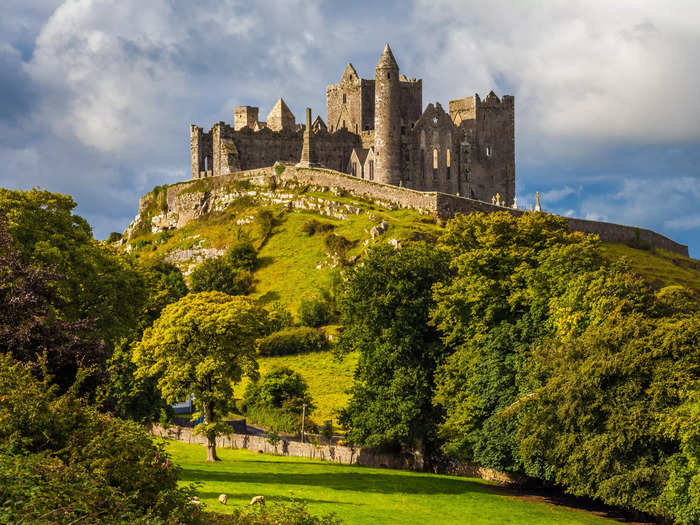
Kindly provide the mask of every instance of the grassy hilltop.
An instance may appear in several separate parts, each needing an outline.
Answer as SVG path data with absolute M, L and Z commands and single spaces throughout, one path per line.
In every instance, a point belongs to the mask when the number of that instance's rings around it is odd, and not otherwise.
M 323 290 L 332 290 L 334 278 L 342 267 L 327 238 L 338 236 L 348 241 L 343 248 L 342 259 L 357 262 L 368 245 L 416 239 L 437 239 L 443 229 L 440 221 L 411 209 L 394 209 L 387 205 L 320 187 L 263 188 L 240 183 L 226 188 L 234 197 L 179 229 L 150 233 L 151 217 L 167 212 L 166 187 L 158 187 L 147 196 L 142 226 L 122 246 L 143 260 L 172 256 L 185 250 L 225 249 L 239 239 L 248 237 L 258 250 L 259 264 L 254 273 L 254 288 L 251 295 L 267 304 L 279 302 L 295 315 L 302 299 L 317 296 Z M 332 418 L 338 408 L 344 405 L 347 398 L 345 390 L 350 386 L 357 356 L 352 354 L 339 363 L 329 351 L 321 353 L 259 359 L 262 372 L 276 365 L 286 365 L 299 372 L 307 381 L 318 406 L 313 418 L 320 422 Z M 683 285 L 700 292 L 700 262 L 669 252 L 636 248 L 626 245 L 605 243 L 603 254 L 612 261 L 625 256 L 634 269 L 656 288 L 671 285 Z M 193 183 L 176 185 L 181 195 L 203 199 L 221 188 L 221 181 L 202 179 Z M 318 204 L 318 209 L 300 209 L 288 205 L 289 198 Z M 373 239 L 369 231 L 383 222 L 389 225 L 385 231 Z M 177 264 L 187 273 L 194 267 L 195 262 L 177 260 Z M 270 195 L 276 196 L 284 202 L 274 202 Z M 341 211 L 344 218 L 337 218 Z

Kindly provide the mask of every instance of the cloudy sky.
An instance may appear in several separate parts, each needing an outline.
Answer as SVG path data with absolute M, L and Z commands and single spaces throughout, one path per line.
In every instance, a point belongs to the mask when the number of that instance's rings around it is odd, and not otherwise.
M 74 195 L 80 213 L 90 221 L 98 238 L 125 228 L 136 212 L 139 197 L 155 185 L 183 180 L 189 176 L 189 123 L 207 127 L 219 120 L 231 122 L 235 105 L 259 105 L 262 119 L 281 95 L 301 121 L 307 104 L 325 118 L 325 84 L 337 81 L 349 60 L 363 77 L 370 77 L 385 42 L 389 41 L 403 73 L 423 78 L 424 105 L 479 93 L 513 94 L 516 101 L 516 178 L 519 205 L 528 205 L 538 189 L 547 211 L 650 228 L 690 246 L 691 256 L 700 257 L 700 3 L 695 1 L 502 1 L 428 0 L 372 1 L 256 0 L 2 0 L 0 7 L 0 186 L 15 188 L 39 187 Z

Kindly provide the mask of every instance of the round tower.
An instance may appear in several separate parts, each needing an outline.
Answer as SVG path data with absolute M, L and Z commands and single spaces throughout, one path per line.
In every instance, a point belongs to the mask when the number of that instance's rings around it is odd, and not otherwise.
M 387 43 L 376 67 L 375 94 L 375 118 L 374 143 L 376 166 L 374 171 L 376 182 L 399 185 L 401 180 L 400 94 L 399 68 L 388 44 Z

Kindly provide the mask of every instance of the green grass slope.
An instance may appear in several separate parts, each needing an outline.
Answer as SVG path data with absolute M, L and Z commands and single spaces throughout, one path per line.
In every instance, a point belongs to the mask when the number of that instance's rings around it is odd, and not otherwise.
M 268 502 L 289 502 L 291 498 L 306 503 L 310 512 L 317 515 L 333 512 L 348 525 L 369 523 L 431 525 L 467 523 L 473 525 L 498 524 L 533 524 L 544 525 L 603 524 L 611 521 L 586 512 L 543 503 L 526 501 L 497 493 L 488 482 L 476 479 L 384 469 L 367 468 L 299 458 L 259 454 L 245 450 L 217 449 L 222 462 L 204 463 L 205 449 L 199 445 L 169 441 L 168 449 L 176 463 L 183 468 L 180 484 L 200 483 L 200 498 L 213 512 L 230 513 L 233 508 L 248 504 L 252 497 L 263 494 Z M 228 503 L 225 507 L 217 501 L 222 492 L 228 495 Z

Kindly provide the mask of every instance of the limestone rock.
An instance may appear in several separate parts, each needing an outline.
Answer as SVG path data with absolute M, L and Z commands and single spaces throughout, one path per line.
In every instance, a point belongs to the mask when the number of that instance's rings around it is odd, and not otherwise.
M 227 499 L 228 499 L 226 494 L 220 494 L 218 498 L 219 502 L 223 505 L 226 505 L 227 503 Z

